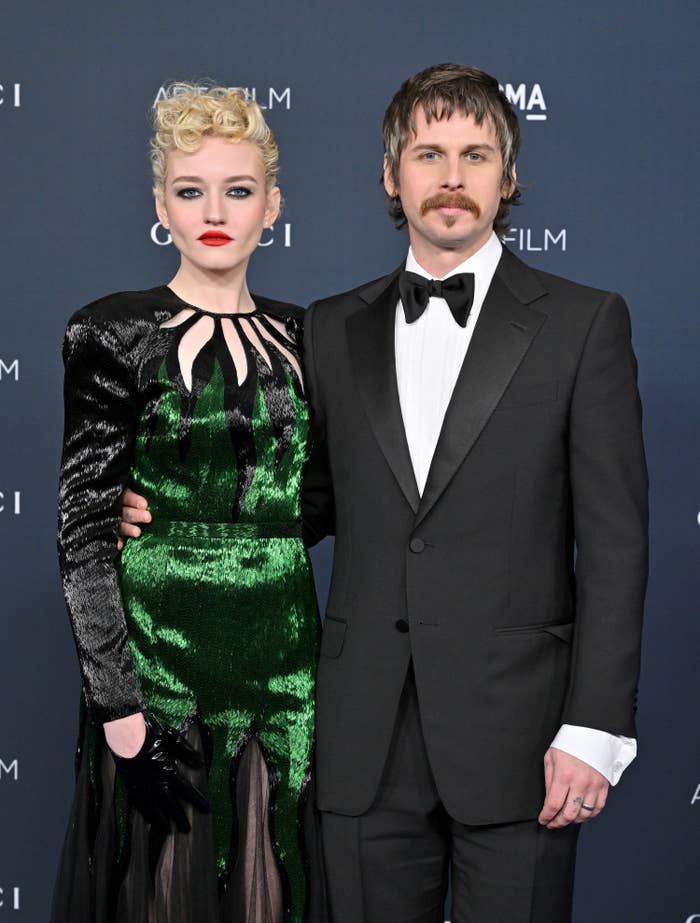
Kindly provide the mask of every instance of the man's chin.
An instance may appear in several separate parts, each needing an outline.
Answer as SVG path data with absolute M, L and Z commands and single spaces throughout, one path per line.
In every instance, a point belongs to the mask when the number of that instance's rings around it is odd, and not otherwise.
M 473 228 L 468 232 L 463 228 L 459 228 L 453 225 L 452 228 L 447 227 L 443 229 L 443 233 L 437 233 L 430 236 L 431 243 L 440 249 L 447 250 L 462 250 L 470 248 L 481 235 L 474 233 Z
M 476 226 L 476 219 L 470 211 L 463 211 L 446 214 L 435 211 L 431 215 L 430 219 L 424 226 L 430 233 L 438 239 L 453 240 L 458 238 L 467 239 L 478 233 Z

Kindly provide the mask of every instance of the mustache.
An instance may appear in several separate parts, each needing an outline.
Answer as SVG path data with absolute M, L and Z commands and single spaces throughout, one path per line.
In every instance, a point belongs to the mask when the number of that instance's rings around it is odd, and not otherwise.
M 422 204 L 420 210 L 421 216 L 424 216 L 430 210 L 442 207 L 446 207 L 459 208 L 473 213 L 476 219 L 480 217 L 481 211 L 477 203 L 464 194 L 458 193 L 442 193 L 425 200 Z

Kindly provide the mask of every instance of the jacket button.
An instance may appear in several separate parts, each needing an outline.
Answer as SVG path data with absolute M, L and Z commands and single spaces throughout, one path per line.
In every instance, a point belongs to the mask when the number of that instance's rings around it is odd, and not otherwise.
M 404 634 L 409 632 L 409 626 L 407 621 L 403 619 L 398 619 L 395 623 L 395 627 L 399 632 Z
M 425 544 L 423 540 L 419 538 L 412 538 L 409 545 L 410 550 L 415 553 L 421 553 L 425 548 Z

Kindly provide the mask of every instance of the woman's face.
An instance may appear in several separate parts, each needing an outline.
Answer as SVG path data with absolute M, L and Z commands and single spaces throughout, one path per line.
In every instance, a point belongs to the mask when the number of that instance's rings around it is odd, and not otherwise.
M 176 148 L 167 155 L 165 189 L 156 192 L 156 210 L 161 224 L 168 229 L 184 263 L 208 272 L 228 272 L 246 266 L 261 237 L 262 230 L 272 225 L 279 214 L 280 192 L 276 186 L 267 192 L 262 157 L 257 145 L 247 141 L 232 143 L 218 136 L 206 136 L 198 150 L 190 154 Z

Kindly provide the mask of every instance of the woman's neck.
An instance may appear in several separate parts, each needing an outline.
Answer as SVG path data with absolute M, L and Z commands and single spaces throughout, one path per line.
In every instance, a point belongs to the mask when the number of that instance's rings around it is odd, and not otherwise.
M 210 311 L 223 313 L 250 312 L 256 308 L 247 287 L 245 267 L 226 273 L 207 272 L 182 264 L 178 271 L 168 285 L 178 297 L 190 304 Z

